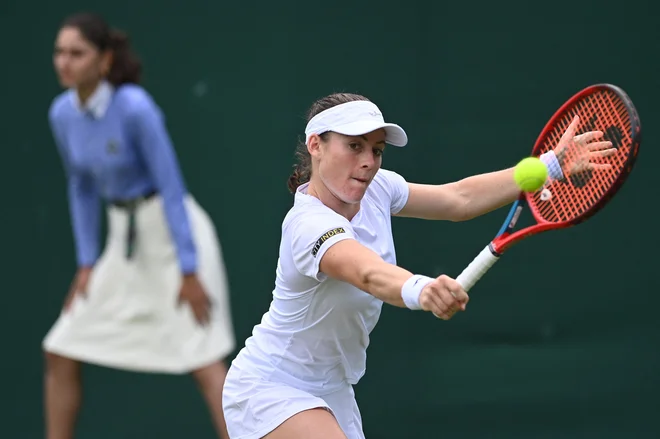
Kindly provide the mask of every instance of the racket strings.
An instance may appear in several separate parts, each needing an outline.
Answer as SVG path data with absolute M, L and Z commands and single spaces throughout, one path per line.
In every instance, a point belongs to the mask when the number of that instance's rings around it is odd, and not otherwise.
M 620 174 L 624 171 L 632 151 L 632 123 L 625 104 L 616 94 L 608 90 L 600 90 L 581 99 L 567 109 L 547 134 L 539 154 L 552 150 L 557 146 L 562 136 L 576 115 L 580 116 L 580 124 L 576 134 L 599 130 L 604 133 L 604 138 L 595 141 L 610 141 L 617 150 L 616 154 L 605 157 L 597 157 L 598 153 L 590 154 L 589 147 L 581 142 L 570 144 L 559 157 L 564 175 L 563 180 L 553 181 L 546 187 L 547 191 L 534 193 L 532 202 L 544 221 L 555 222 L 570 221 L 582 215 L 596 205 L 616 182 Z M 610 169 L 591 169 L 590 162 L 599 165 L 610 164 Z

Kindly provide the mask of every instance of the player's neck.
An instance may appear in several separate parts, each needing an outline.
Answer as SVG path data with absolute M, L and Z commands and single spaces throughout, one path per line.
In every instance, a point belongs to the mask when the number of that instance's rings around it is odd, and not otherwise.
M 307 194 L 316 197 L 325 205 L 344 217 L 351 221 L 358 212 L 360 208 L 360 203 L 346 203 L 339 198 L 321 182 L 317 182 L 313 177 L 307 189 Z
M 96 90 L 100 84 L 101 81 L 95 81 L 90 83 L 79 86 L 76 90 L 80 103 L 84 106 L 92 95 Z

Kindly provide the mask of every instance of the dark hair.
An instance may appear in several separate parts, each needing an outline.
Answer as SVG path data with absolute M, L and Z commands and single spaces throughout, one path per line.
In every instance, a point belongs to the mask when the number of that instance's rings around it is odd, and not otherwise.
M 312 168 L 310 155 L 304 140 L 300 140 L 296 148 L 295 155 L 297 162 L 293 167 L 294 169 L 288 180 L 288 187 L 291 193 L 294 193 L 299 186 L 310 180 Z M 349 102 L 358 101 L 369 101 L 369 99 L 361 95 L 348 93 L 335 93 L 322 98 L 314 102 L 308 111 L 306 120 L 308 122 L 319 113 L 335 106 Z M 323 141 L 326 141 L 330 132 L 328 131 L 319 135 Z
M 100 52 L 111 51 L 113 55 L 112 65 L 106 79 L 115 86 L 127 83 L 139 84 L 142 70 L 142 65 L 140 60 L 132 50 L 128 36 L 120 30 L 111 28 L 101 16 L 93 13 L 78 13 L 65 19 L 61 27 L 73 27 L 79 30 L 83 37 L 96 47 Z

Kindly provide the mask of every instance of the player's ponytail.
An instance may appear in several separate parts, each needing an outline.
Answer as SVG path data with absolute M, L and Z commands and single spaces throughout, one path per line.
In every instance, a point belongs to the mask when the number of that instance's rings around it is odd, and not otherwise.
M 131 83 L 138 84 L 140 81 L 142 66 L 141 61 L 133 51 L 131 47 L 129 38 L 122 30 L 112 29 L 109 34 L 110 42 L 109 46 L 113 54 L 113 59 L 110 71 L 107 77 L 108 81 L 115 86 L 118 86 L 125 83 Z
M 295 154 L 297 161 L 293 167 L 294 169 L 288 180 L 288 187 L 290 192 L 294 193 L 299 186 L 309 181 L 311 176 L 311 170 L 312 166 L 311 161 L 311 156 L 307 148 L 307 146 L 304 142 L 300 141 L 297 146 Z

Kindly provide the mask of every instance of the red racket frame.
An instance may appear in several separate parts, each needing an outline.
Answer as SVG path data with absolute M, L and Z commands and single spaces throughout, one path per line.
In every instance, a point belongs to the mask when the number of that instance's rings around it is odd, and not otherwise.
M 566 221 L 552 222 L 543 219 L 533 200 L 534 194 L 522 192 L 511 208 L 508 216 L 499 232 L 490 244 L 491 250 L 496 255 L 500 255 L 513 245 L 530 236 L 550 230 L 566 228 L 580 224 L 601 210 L 621 188 L 630 174 L 637 158 L 641 142 L 641 123 L 636 109 L 628 95 L 620 88 L 611 84 L 597 84 L 588 87 L 575 94 L 560 107 L 549 120 L 539 135 L 532 151 L 532 156 L 539 156 L 546 137 L 554 128 L 556 124 L 575 103 L 587 96 L 603 90 L 614 93 L 622 101 L 631 120 L 631 128 L 630 137 L 632 141 L 624 169 L 619 173 L 614 182 L 600 199 L 589 209 L 577 217 Z M 517 220 L 525 206 L 529 207 L 537 224 L 512 232 Z

